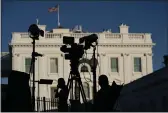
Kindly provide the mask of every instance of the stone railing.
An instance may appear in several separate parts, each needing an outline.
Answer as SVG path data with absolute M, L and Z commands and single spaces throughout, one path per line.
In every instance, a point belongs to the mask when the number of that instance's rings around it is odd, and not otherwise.
M 45 38 L 61 38 L 61 34 L 55 33 L 46 33 L 45 36 Z M 29 38 L 29 37 L 28 33 L 20 33 L 22 39 L 23 38 Z
M 142 33 L 131 33 L 127 34 L 128 38 L 129 39 L 125 38 L 124 35 L 125 34 L 117 33 L 106 33 L 101 35 L 104 35 L 104 37 L 100 37 L 100 34 L 96 33 L 94 34 L 97 34 L 99 38 L 99 39 L 103 39 L 104 40 L 103 38 L 107 39 L 107 42 L 111 40 L 113 40 L 121 42 L 124 40 L 137 41 L 139 42 L 140 40 L 141 42 L 147 40 L 146 37 L 147 37 L 146 34 Z M 45 35 L 45 39 L 49 39 L 62 38 L 64 35 L 67 36 L 65 35 L 70 36 L 75 38 L 79 38 L 93 34 L 93 33 L 70 33 L 66 34 L 58 33 L 46 33 Z M 29 38 L 28 33 L 26 32 L 22 33 L 24 32 L 20 33 L 17 33 L 17 36 L 21 35 L 19 36 L 24 39 L 25 38 Z
M 29 38 L 29 37 L 28 33 L 21 33 L 20 36 L 21 34 L 21 38 Z
M 128 33 L 129 39 L 144 39 L 144 34 L 142 33 L 130 33 L 129 35 Z
M 105 34 L 105 38 L 110 38 L 117 39 L 121 39 L 122 38 L 120 33 L 114 33 L 110 34 Z
M 54 38 L 60 38 L 64 35 L 60 33 L 46 33 L 45 36 L 45 38 L 49 39 Z M 93 34 L 91 33 L 70 33 L 70 36 L 75 38 L 79 38 Z M 23 38 L 29 38 L 28 33 L 20 33 L 22 39 Z
M 46 33 L 45 36 L 45 38 L 61 38 L 61 34 L 55 33 Z
M 93 34 L 94 33 L 73 33 L 69 36 L 76 38 L 79 38 Z

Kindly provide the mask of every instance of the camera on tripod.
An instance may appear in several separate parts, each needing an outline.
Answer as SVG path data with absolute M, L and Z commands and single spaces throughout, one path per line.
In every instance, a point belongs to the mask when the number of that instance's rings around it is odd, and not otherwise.
M 70 37 L 64 36 L 63 39 L 63 44 L 66 44 L 61 47 L 60 48 L 61 51 L 65 53 L 65 59 L 70 60 L 71 64 L 70 63 L 71 69 L 69 76 L 67 85 L 68 87 L 68 95 L 71 94 L 71 99 L 70 98 L 71 106 L 72 111 L 78 111 L 77 109 L 79 108 L 80 102 L 80 94 L 81 94 L 83 101 L 83 103 L 86 103 L 87 101 L 84 89 L 82 83 L 79 71 L 78 72 L 79 59 L 82 58 L 83 54 L 84 54 L 84 50 L 90 49 L 91 46 L 95 48 L 96 48 L 97 43 L 97 40 L 98 38 L 96 34 L 91 34 L 93 35 L 86 36 L 79 39 L 79 44 L 75 43 L 74 38 L 75 37 Z M 96 44 L 96 45 L 93 45 L 94 41 Z M 73 82 L 74 80 L 75 82 L 75 83 Z M 83 43 L 85 44 L 82 44 Z M 95 52 L 95 49 L 94 50 Z M 71 90 L 71 93 L 70 92 Z
M 60 48 L 61 51 L 65 53 L 65 59 L 70 60 L 74 59 L 78 59 L 82 58 L 83 54 L 84 54 L 84 50 L 90 49 L 90 47 L 94 45 L 91 44 L 94 42 L 96 42 L 97 45 L 97 40 L 98 38 L 96 34 L 91 34 L 93 35 L 86 36 L 79 39 L 79 44 L 75 43 L 74 41 L 74 37 L 70 37 L 64 36 L 63 39 L 63 44 L 66 44 L 64 45 Z M 68 48 L 68 46 L 66 45 L 70 45 L 71 47 L 72 48 Z M 83 43 L 85 42 L 85 43 L 83 46 L 82 43 Z M 67 54 L 68 53 L 70 54 Z
M 37 40 L 39 40 L 39 36 L 45 37 L 44 36 L 44 31 L 38 28 L 38 26 L 36 24 L 32 24 L 32 26 L 31 24 L 28 30 L 28 31 L 30 38 Z

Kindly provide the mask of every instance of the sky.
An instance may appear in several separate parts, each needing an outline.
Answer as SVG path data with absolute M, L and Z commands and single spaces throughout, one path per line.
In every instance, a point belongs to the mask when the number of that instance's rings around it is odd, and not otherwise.
M 84 30 L 91 32 L 99 32 L 105 29 L 112 29 L 112 32 L 119 32 L 119 25 L 123 23 L 130 26 L 129 31 L 131 33 L 152 33 L 152 41 L 157 44 L 153 49 L 154 56 L 153 57 L 153 65 L 154 71 L 164 66 L 162 62 L 163 62 L 163 55 L 168 54 L 168 35 L 167 37 L 168 29 L 168 2 L 161 1 L 156 2 L 148 1 L 149 2 L 141 1 L 117 1 L 119 2 L 114 1 L 110 1 L 106 2 L 100 1 L 95 2 L 87 1 L 79 1 L 81 2 L 73 1 L 65 2 L 49 1 L 45 0 L 43 1 L 19 0 L 21 1 L 11 0 L 2 0 L 2 26 L 1 51 L 5 52 L 8 51 L 8 45 L 11 39 L 11 32 L 27 32 L 28 28 L 31 24 L 36 23 L 36 18 L 39 18 L 39 23 L 43 25 L 47 25 L 47 31 L 57 27 L 57 12 L 51 13 L 48 12 L 48 8 L 52 7 L 59 4 L 60 8 L 60 22 L 62 26 L 68 28 L 72 28 L 76 25 L 82 25 Z

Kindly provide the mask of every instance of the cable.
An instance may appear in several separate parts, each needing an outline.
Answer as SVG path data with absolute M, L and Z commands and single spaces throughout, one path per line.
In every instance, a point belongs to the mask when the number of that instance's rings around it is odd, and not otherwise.
M 99 59 L 98 63 L 99 70 L 99 74 L 97 75 L 100 75 L 100 70 L 101 72 L 100 66 L 101 61 L 100 60 L 101 60 L 100 57 L 100 55 L 98 51 L 98 43 L 97 46 L 97 58 L 98 60 Z M 100 64 L 99 62 L 99 61 L 100 61 Z M 99 58 L 98 57 L 99 55 Z

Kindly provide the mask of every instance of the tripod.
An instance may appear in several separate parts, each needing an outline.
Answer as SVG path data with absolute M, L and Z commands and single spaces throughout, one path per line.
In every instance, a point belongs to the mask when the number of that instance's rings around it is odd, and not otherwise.
M 78 70 L 78 68 L 79 60 L 74 60 L 74 59 L 69 62 L 71 62 L 70 67 L 71 65 L 71 70 L 69 76 L 67 85 L 68 89 L 68 96 L 70 92 L 71 89 L 71 95 L 70 97 L 72 98 L 70 100 L 71 102 L 72 107 L 74 105 L 75 109 L 76 108 L 75 104 L 79 105 L 80 103 L 80 93 L 81 93 L 84 104 L 85 103 L 87 102 L 84 90 L 81 79 L 80 74 Z M 74 83 L 75 85 L 75 91 L 74 88 Z M 75 98 L 74 100 L 74 95 L 75 94 Z M 74 82 L 75 80 L 75 84 Z M 76 92 L 74 93 L 72 92 Z
M 40 56 L 42 57 L 43 55 L 36 52 L 35 52 L 35 38 L 32 38 L 33 40 L 32 44 L 33 44 L 33 52 L 32 52 L 31 66 L 30 66 L 29 75 L 31 73 L 31 69 L 34 72 L 32 74 L 33 74 L 33 89 L 32 89 L 32 107 L 33 107 L 32 109 L 33 109 L 33 111 L 35 110 L 35 61 L 36 60 L 35 57 Z M 33 69 L 33 70 L 32 69 Z
M 39 29 L 37 25 L 36 24 L 32 24 L 32 26 L 31 24 L 28 30 L 29 37 L 32 38 L 33 42 L 32 41 L 33 46 L 32 57 L 31 62 L 31 66 L 29 72 L 30 75 L 31 69 L 33 66 L 33 71 L 32 69 L 33 73 L 32 71 L 33 77 L 33 82 L 32 97 L 32 107 L 34 112 L 35 110 L 35 57 L 38 56 L 42 56 L 42 55 L 36 52 L 35 51 L 35 40 L 39 40 L 39 36 L 45 37 L 44 36 L 44 31 Z

